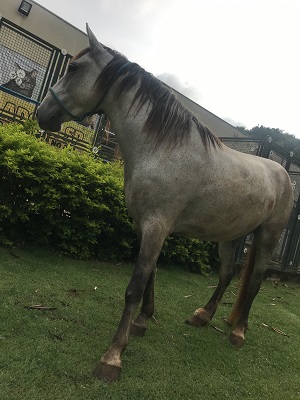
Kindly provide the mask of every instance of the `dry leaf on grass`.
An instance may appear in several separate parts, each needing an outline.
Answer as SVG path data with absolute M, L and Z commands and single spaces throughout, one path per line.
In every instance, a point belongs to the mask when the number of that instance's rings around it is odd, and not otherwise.
M 24 306 L 24 308 L 31 310 L 39 310 L 50 311 L 57 310 L 57 308 L 55 307 L 50 307 L 42 305 L 32 305 L 30 306 Z
M 264 323 L 262 323 L 263 326 L 268 328 L 276 333 L 277 333 L 283 336 L 289 337 L 289 335 L 282 331 L 274 327 Z
M 155 317 L 153 314 L 152 317 L 151 317 L 153 321 L 157 324 L 159 324 L 159 322 Z
M 223 334 L 226 334 L 226 332 L 215 326 L 211 324 L 210 325 L 211 327 L 217 331 Z
M 49 335 L 54 339 L 61 341 L 65 340 L 64 339 L 64 336 L 63 335 L 59 335 L 51 332 L 48 330 Z

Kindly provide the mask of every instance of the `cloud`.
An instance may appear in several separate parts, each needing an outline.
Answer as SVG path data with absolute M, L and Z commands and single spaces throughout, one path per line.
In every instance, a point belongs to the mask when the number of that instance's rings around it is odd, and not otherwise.
M 187 82 L 182 82 L 177 75 L 170 73 L 165 72 L 160 74 L 156 75 L 156 77 L 169 86 L 194 101 L 198 103 L 202 102 L 201 101 L 202 96 L 200 92 L 193 86 L 191 85 Z
M 222 119 L 229 123 L 230 124 L 235 127 L 242 127 L 242 126 L 247 128 L 247 124 L 244 123 L 237 120 L 233 119 L 229 117 L 223 117 Z

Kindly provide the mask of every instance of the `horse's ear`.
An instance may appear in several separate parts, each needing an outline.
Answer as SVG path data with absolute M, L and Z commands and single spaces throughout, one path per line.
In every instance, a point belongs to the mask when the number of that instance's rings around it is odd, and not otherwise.
M 96 37 L 90 28 L 88 24 L 86 24 L 86 28 L 89 41 L 90 48 L 92 52 L 94 54 L 98 52 L 104 51 L 104 49 L 102 45 L 98 41 Z

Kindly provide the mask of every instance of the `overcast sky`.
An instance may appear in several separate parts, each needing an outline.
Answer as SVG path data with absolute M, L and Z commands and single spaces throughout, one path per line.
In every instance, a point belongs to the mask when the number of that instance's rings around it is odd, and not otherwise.
M 257 125 L 262 125 L 283 130 L 300 138 L 300 21 L 300 0 L 294 0 L 49 0 L 37 0 L 40 4 L 85 32 L 85 23 L 88 22 L 99 41 L 117 50 L 205 108 L 234 125 L 244 125 L 249 129 Z

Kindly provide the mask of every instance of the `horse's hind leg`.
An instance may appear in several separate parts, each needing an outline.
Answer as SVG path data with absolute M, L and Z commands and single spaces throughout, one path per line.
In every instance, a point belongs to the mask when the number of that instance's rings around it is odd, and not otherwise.
M 254 234 L 254 242 L 250 251 L 250 258 L 243 275 L 242 275 L 239 294 L 235 305 L 229 318 L 229 322 L 234 326 L 234 328 L 229 338 L 230 342 L 237 347 L 241 347 L 244 343 L 245 335 L 248 325 L 248 319 L 250 310 L 253 302 L 260 288 L 263 277 L 263 275 L 271 260 L 273 251 L 276 246 L 283 227 L 273 226 L 267 223 L 257 228 Z
M 185 321 L 189 324 L 196 326 L 204 326 L 211 320 L 215 313 L 218 305 L 235 272 L 234 261 L 235 251 L 238 244 L 240 240 L 236 240 L 228 242 L 219 242 L 219 255 L 221 264 L 219 276 L 219 280 L 218 285 L 211 298 L 203 308 L 198 308 L 195 312 L 192 317 Z
M 139 314 L 131 324 L 131 328 L 130 333 L 135 336 L 144 336 L 147 329 L 147 323 L 148 319 L 152 317 L 154 310 L 154 290 L 155 270 L 153 270 L 149 278 L 144 292 L 142 304 L 141 309 Z

